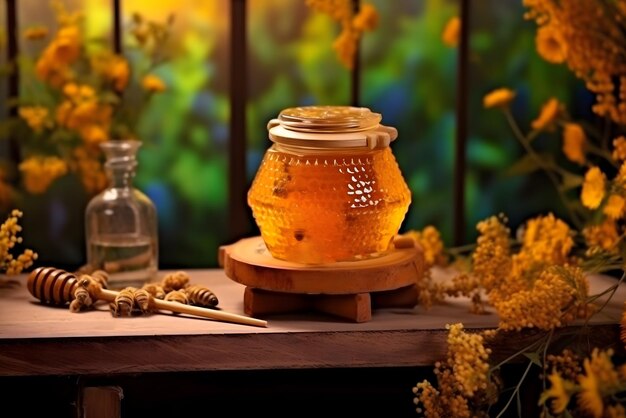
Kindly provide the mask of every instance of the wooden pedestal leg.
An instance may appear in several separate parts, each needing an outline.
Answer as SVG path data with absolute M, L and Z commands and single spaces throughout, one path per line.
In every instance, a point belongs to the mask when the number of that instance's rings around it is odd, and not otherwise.
M 311 309 L 311 303 L 307 295 L 301 294 L 295 294 L 279 292 L 274 292 L 250 287 L 246 287 L 244 294 L 244 311 L 248 316 L 257 317 L 269 314 L 287 313 L 292 312 L 305 311 Z
M 351 320 L 358 323 L 365 322 L 371 320 L 371 299 L 369 293 L 357 293 L 359 294 L 337 295 L 316 295 L 313 299 L 313 305 L 316 310 Z
M 402 308 L 411 308 L 417 305 L 418 301 L 418 292 L 416 284 L 393 290 L 387 291 L 375 292 L 371 293 L 372 301 L 372 309 L 383 308 L 389 308 L 393 307 Z

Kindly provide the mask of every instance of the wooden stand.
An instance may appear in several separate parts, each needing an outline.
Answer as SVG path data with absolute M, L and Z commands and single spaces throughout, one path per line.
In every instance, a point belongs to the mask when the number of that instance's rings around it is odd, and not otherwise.
M 417 281 L 423 277 L 424 265 L 421 249 L 414 246 L 399 248 L 378 257 L 356 261 L 317 265 L 293 263 L 273 258 L 267 250 L 261 236 L 241 240 L 233 244 L 220 247 L 219 262 L 228 277 L 237 282 L 246 285 L 244 296 L 244 312 L 254 317 L 311 310 L 326 313 L 356 322 L 365 322 L 371 319 L 372 309 L 388 307 L 414 307 L 417 303 Z

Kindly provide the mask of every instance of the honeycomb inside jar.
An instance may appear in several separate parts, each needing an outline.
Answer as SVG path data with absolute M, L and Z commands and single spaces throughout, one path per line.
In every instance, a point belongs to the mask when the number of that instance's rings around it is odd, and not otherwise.
M 267 248 L 274 258 L 300 263 L 317 264 L 356 260 L 381 255 L 390 249 L 391 242 L 397 233 L 406 214 L 411 201 L 410 192 L 401 174 L 396 160 L 389 147 L 371 150 L 337 150 L 332 152 L 312 151 L 299 155 L 275 144 L 265 154 L 248 194 L 248 202 Z

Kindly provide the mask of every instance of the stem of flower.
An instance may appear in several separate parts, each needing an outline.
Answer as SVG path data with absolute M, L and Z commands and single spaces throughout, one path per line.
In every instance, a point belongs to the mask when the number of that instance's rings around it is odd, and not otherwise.
M 529 361 L 526 369 L 523 375 L 515 388 L 514 392 L 511 395 L 509 399 L 504 407 L 496 417 L 497 418 L 501 417 L 505 413 L 512 401 L 514 397 L 518 395 L 519 391 L 519 390 L 527 375 L 533 363 L 532 361 Z
M 542 336 L 542 337 L 523 348 L 507 358 L 496 365 L 490 368 L 489 373 L 490 373 L 498 369 L 504 364 L 528 351 L 534 347 L 542 342 L 542 340 L 546 338 L 546 336 Z
M 572 221 L 577 228 L 577 229 L 581 229 L 582 223 L 578 216 L 568 203 L 568 201 L 561 188 L 558 180 L 550 169 L 533 149 L 517 124 L 509 108 L 504 108 L 503 111 L 510 126 L 515 136 L 537 165 L 544 170 L 553 184 L 561 200 L 569 214 Z

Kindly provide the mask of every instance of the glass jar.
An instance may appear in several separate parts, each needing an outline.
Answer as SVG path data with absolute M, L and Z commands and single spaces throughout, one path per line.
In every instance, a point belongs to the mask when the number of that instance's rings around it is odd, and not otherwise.
M 382 116 L 365 108 L 342 106 L 309 106 L 285 109 L 268 124 L 269 137 L 273 143 L 265 154 L 248 193 L 248 202 L 267 249 L 275 258 L 304 264 L 318 264 L 356 260 L 382 255 L 390 249 L 393 238 L 398 232 L 411 202 L 411 195 L 389 145 L 398 136 L 395 128 L 381 125 Z
M 109 273 L 108 288 L 117 289 L 129 286 L 139 287 L 155 278 L 158 266 L 157 214 L 154 204 L 145 194 L 133 187 L 132 182 L 137 164 L 136 155 L 141 143 L 135 140 L 111 140 L 102 143 L 101 147 L 105 154 L 105 168 L 109 182 L 108 187 L 89 202 L 85 212 L 85 226 L 87 250 L 87 266 L 92 269 L 102 269 Z

